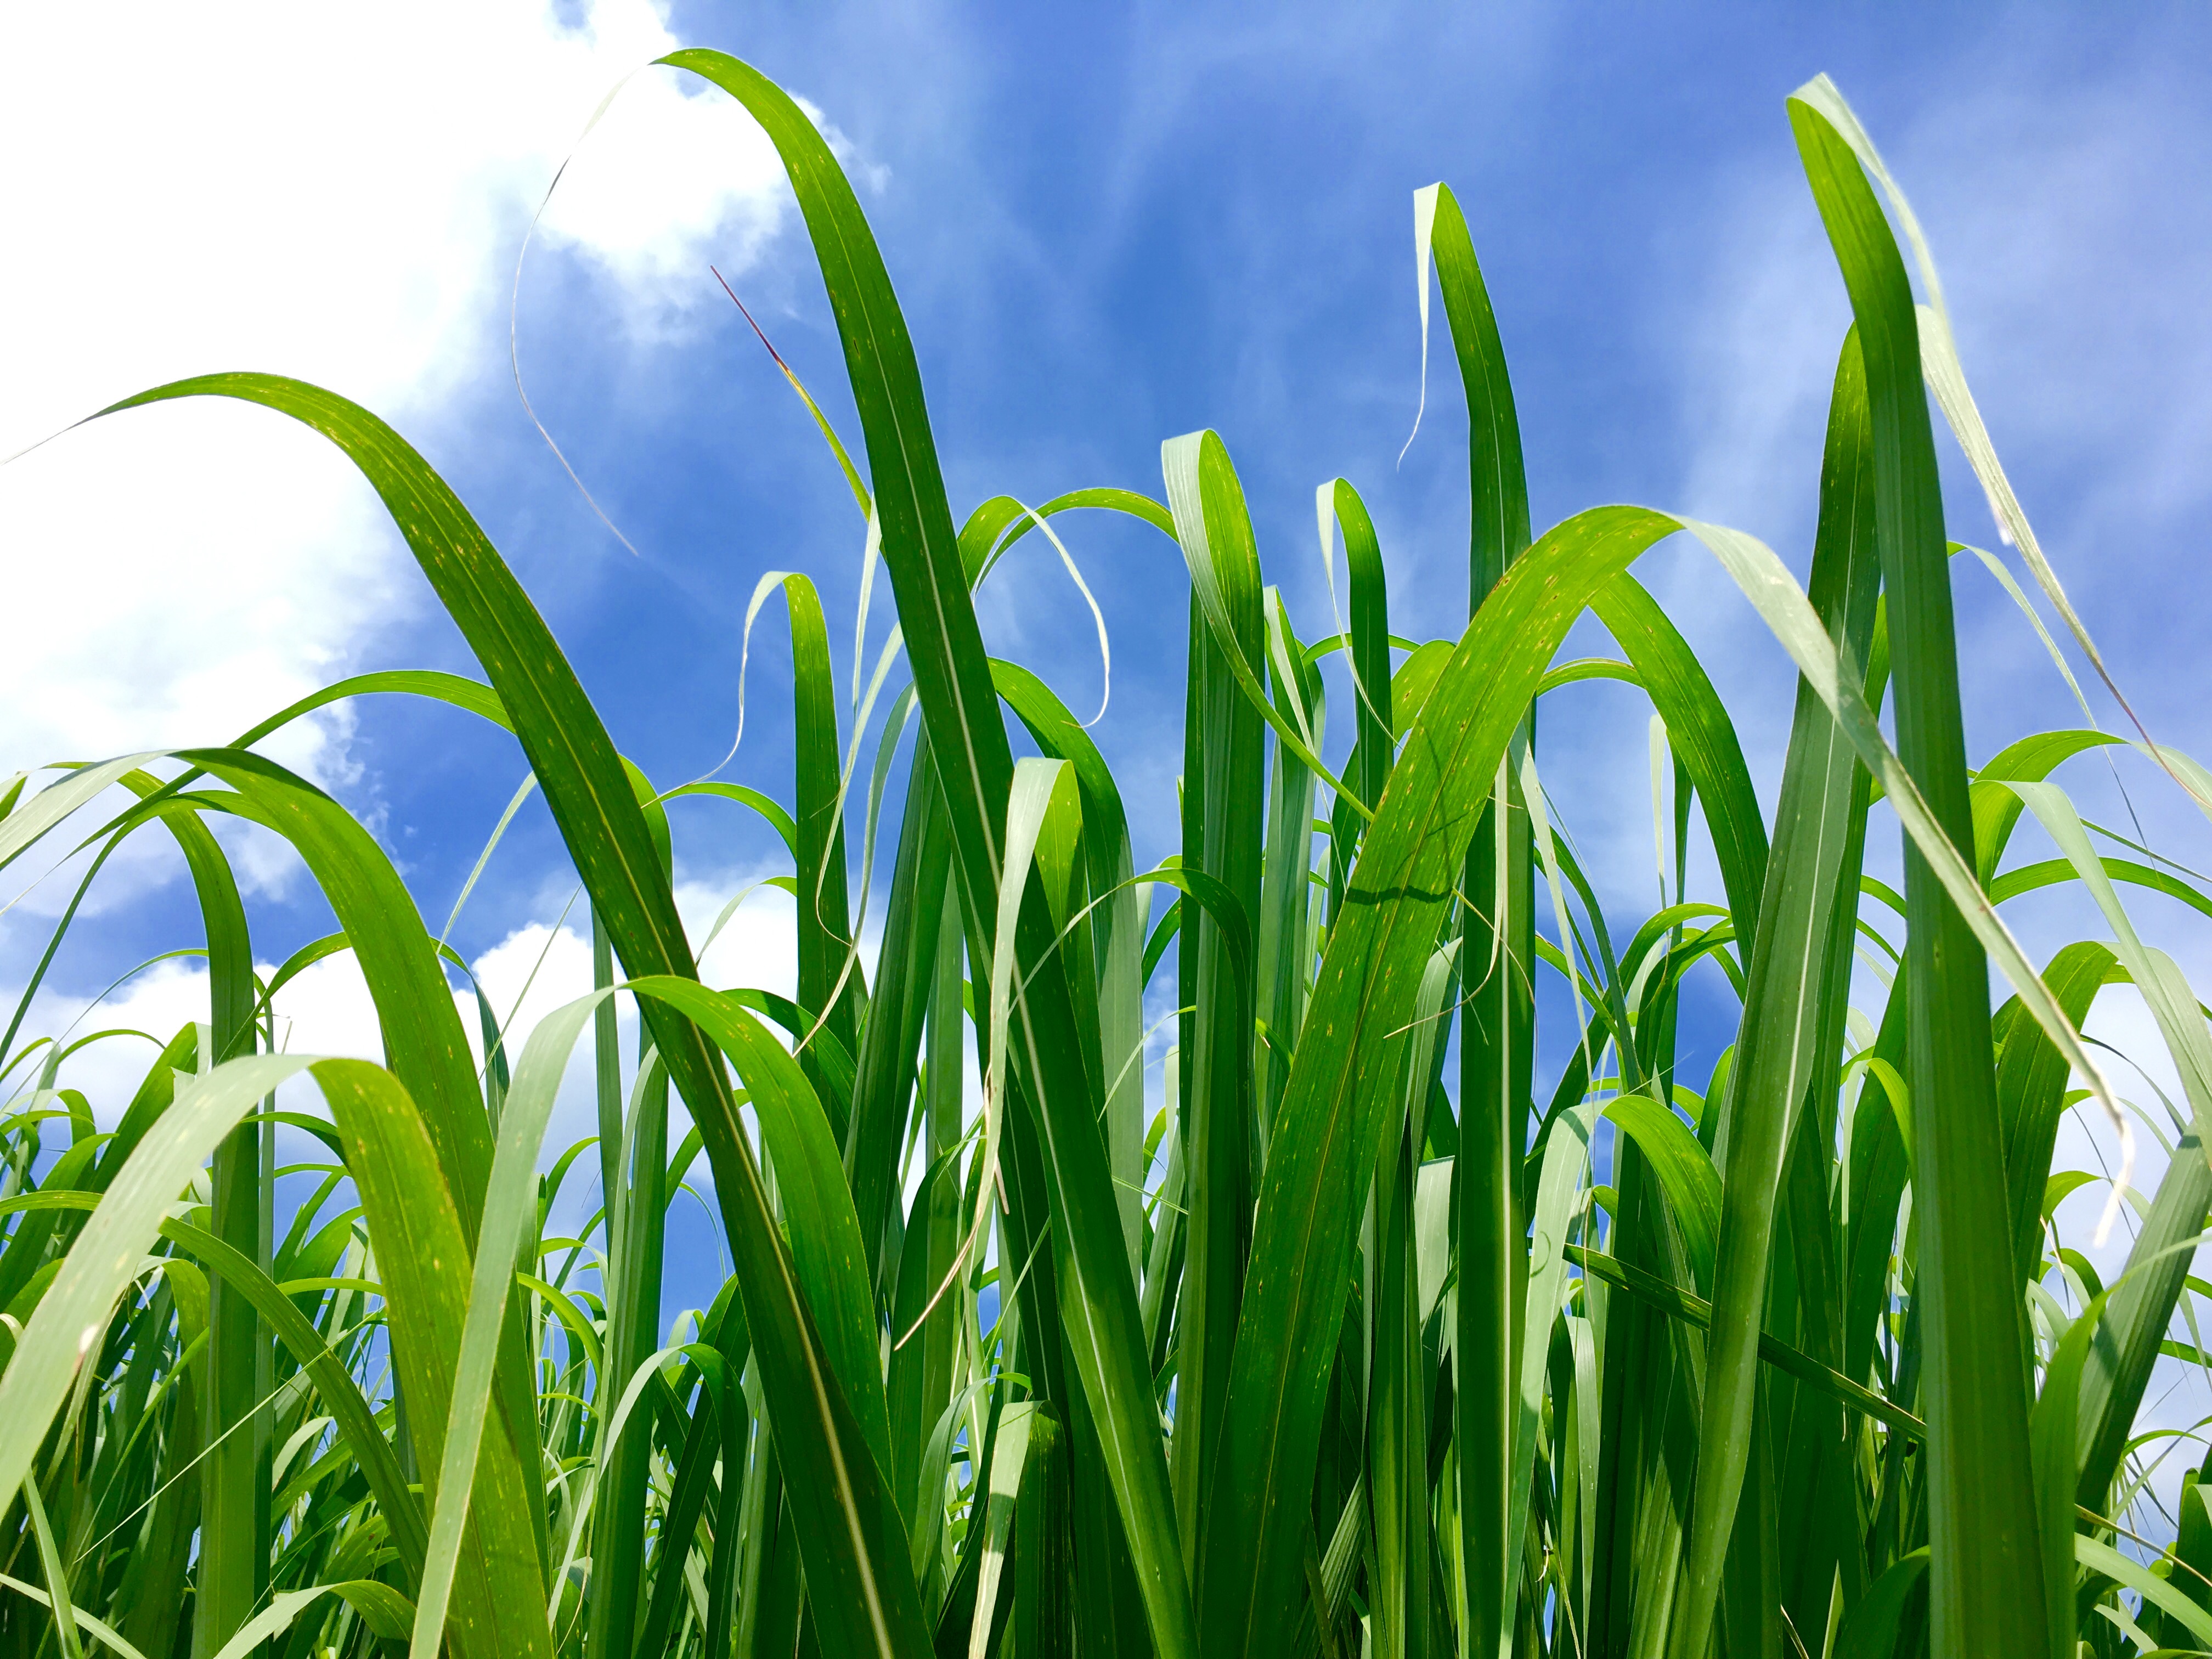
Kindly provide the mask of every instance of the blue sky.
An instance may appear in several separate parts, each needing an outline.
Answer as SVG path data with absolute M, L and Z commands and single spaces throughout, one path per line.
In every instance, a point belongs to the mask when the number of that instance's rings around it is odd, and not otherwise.
M 1265 567 L 1309 636 L 1330 629 L 1310 512 L 1314 485 L 1340 472 L 1363 489 L 1381 528 L 1400 632 L 1455 634 L 1465 615 L 1465 421 L 1440 325 L 1427 421 L 1401 465 L 1419 391 L 1410 195 L 1442 178 L 1466 207 L 1511 360 L 1538 528 L 1599 501 L 1638 501 L 1744 527 L 1804 569 L 1828 380 L 1848 312 L 1796 162 L 1782 100 L 1820 70 L 1850 96 L 1928 227 L 1980 405 L 2047 550 L 2156 736 L 2212 756 L 2203 696 L 2204 458 L 2212 431 L 2211 225 L 2199 180 L 2212 175 L 2212 23 L 2199 9 L 1481 7 L 1446 20 L 1423 8 L 737 7 L 599 3 L 395 7 L 370 35 L 277 9 L 186 29 L 149 9 L 131 28 L 15 9 L 0 27 L 8 225 L 30 258 L 0 278 L 0 451 L 11 452 L 138 386 L 199 370 L 260 367 L 321 380 L 391 416 L 468 501 L 544 609 L 623 748 L 664 784 L 705 771 L 730 742 L 744 603 L 765 569 L 813 574 L 846 672 L 862 526 L 827 452 L 706 267 L 714 261 L 856 443 L 828 309 L 787 191 L 734 105 L 658 70 L 630 82 L 564 180 L 521 279 L 516 338 L 536 408 L 636 554 L 607 534 L 522 414 L 507 373 L 506 320 L 516 247 L 543 189 L 605 88 L 670 44 L 717 46 L 746 58 L 816 106 L 858 181 L 915 337 L 955 512 L 1002 490 L 1031 501 L 1091 483 L 1159 490 L 1159 441 L 1204 424 L 1226 438 L 1252 503 Z M 316 441 L 258 411 L 169 406 L 72 434 L 0 472 L 0 547 L 18 595 L 14 666 L 0 669 L 0 769 L 226 737 L 311 686 L 375 667 L 474 668 L 364 491 Z M 280 750 L 363 814 L 440 924 L 523 769 L 511 743 L 449 712 L 381 700 L 321 721 Z M 1062 532 L 1104 611 L 1115 647 L 1113 708 L 1101 728 L 1148 858 L 1172 849 L 1184 588 L 1174 551 L 1152 532 L 1088 514 Z M 1545 774 L 1625 920 L 1650 902 L 1644 713 L 1621 691 L 1597 687 L 1547 709 Z M 1699 552 L 1664 549 L 1643 573 L 1707 657 L 1771 800 L 1792 695 L 1787 665 Z M 570 890 L 549 819 L 526 807 L 453 932 L 496 985 L 573 983 L 575 939 L 549 933 Z M 39 1013 L 58 1029 L 124 967 L 198 936 L 181 865 L 152 845 L 119 862 L 58 963 Z M 2078 718 L 2032 633 L 1980 571 L 1960 569 L 1960 599 L 1972 751 Z M 1088 613 L 1037 538 L 981 599 L 986 637 L 1090 709 L 1100 688 Z M 755 637 L 752 718 L 731 776 L 788 794 L 784 629 L 773 609 Z M 768 868 L 767 839 L 704 809 L 678 826 L 695 911 Z M 326 930 L 327 915 L 282 856 L 241 843 L 264 958 Z M 70 878 L 58 872 L 0 917 L 0 990 L 21 986 Z M 2205 824 L 2146 780 L 2135 799 L 2162 849 L 2203 867 Z M 733 935 L 730 971 L 773 980 L 789 933 L 770 901 Z M 333 979 L 299 1015 L 301 1041 L 361 1042 L 364 1009 Z M 118 998 L 149 1024 L 188 1017 L 192 975 L 173 966 Z M 1952 533 L 1996 545 L 1978 489 L 1947 452 Z M 2154 930 L 2205 983 L 2202 934 L 2148 907 Z M 2083 925 L 2059 906 L 2021 919 L 2039 957 Z

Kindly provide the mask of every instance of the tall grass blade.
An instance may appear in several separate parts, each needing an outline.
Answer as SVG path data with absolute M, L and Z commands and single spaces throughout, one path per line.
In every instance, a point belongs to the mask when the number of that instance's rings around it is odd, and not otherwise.
M 2034 1529 L 2018 1303 L 2013 1293 L 1983 949 L 1914 837 L 1907 847 L 1908 967 L 1915 986 L 1909 1040 L 1921 1257 L 1918 1283 L 1927 1307 L 1931 1639 L 1938 1652 L 1970 1642 L 1992 1651 L 2026 1653 L 2044 1645 L 2042 1566 Z M 1807 172 L 1850 291 L 1867 373 L 1875 461 L 1875 536 L 1884 576 L 1901 760 L 1929 805 L 1936 830 L 1964 852 L 1972 845 L 1945 538 L 1913 304 L 1902 262 L 1856 156 L 1832 125 L 1806 102 L 1789 108 Z
M 1194 1571 L 1207 1528 L 1250 1240 L 1249 1216 L 1256 1171 L 1259 1102 L 1255 1097 L 1253 978 L 1235 969 L 1224 925 L 1205 908 L 1186 919 L 1180 948 L 1191 988 L 1182 1049 L 1182 1131 L 1188 1219 L 1177 1322 L 1177 1411 L 1172 1464 L 1184 1559 Z M 1218 882 L 1242 917 L 1247 938 L 1260 911 L 1263 837 L 1263 717 L 1275 713 L 1258 688 L 1267 673 L 1261 576 L 1249 517 L 1225 447 L 1213 433 L 1199 433 L 1163 445 L 1163 471 L 1194 593 L 1187 721 L 1196 739 L 1185 752 L 1183 867 Z
M 1391 1097 L 1413 995 L 1443 921 L 1479 815 L 1548 659 L 1593 593 L 1674 523 L 1634 508 L 1602 508 L 1566 521 L 1524 556 L 1470 624 L 1409 737 L 1379 807 L 1318 976 L 1261 1185 L 1216 1485 L 1217 1504 L 1201 1542 L 1202 1624 L 1211 1640 L 1263 1649 L 1283 1638 L 1297 1605 L 1305 1494 L 1312 1481 L 1353 1232 L 1383 1144 L 1383 1102 Z
M 1517 1199 L 1519 1165 L 1528 1143 L 1534 1054 L 1534 918 L 1530 830 L 1525 804 L 1516 803 L 1517 766 L 1500 768 L 1487 822 L 1475 830 L 1465 872 L 1461 973 L 1469 989 L 1461 1051 L 1461 1156 L 1455 1167 L 1463 1290 L 1456 1300 L 1455 1443 L 1467 1621 L 1463 1650 L 1486 1656 L 1510 1642 L 1517 1564 L 1511 1543 L 1528 1498 L 1513 1482 L 1525 1224 Z M 1530 541 L 1529 511 L 1517 416 L 1498 325 L 1463 213 L 1449 187 L 1437 183 L 1415 192 L 1416 257 L 1425 358 L 1429 308 L 1427 270 L 1432 257 L 1466 397 L 1468 423 L 1470 512 L 1468 611 L 1474 616 Z
M 204 376 L 116 406 L 216 394 L 270 407 L 329 436 L 376 489 L 483 672 L 356 674 L 289 703 L 234 743 L 0 778 L 0 865 L 118 791 L 123 805 L 64 854 L 70 883 L 0 1042 L 0 1652 L 322 1655 L 811 1655 L 1725 1659 L 2187 1649 L 2212 1632 L 2212 1511 L 2185 1475 L 2177 1545 L 2158 1563 L 2161 1382 L 2202 1357 L 2191 1270 L 2211 1193 L 2212 1028 L 2176 963 L 2120 901 L 2130 887 L 2212 916 L 2212 878 L 2080 816 L 2066 763 L 2131 763 L 2101 730 L 2027 733 L 1967 771 L 1940 507 L 1925 398 L 1933 388 L 2013 542 L 2102 670 L 2011 496 L 1960 369 L 1926 238 L 1855 117 L 1823 78 L 1789 108 L 1856 319 L 1838 367 L 1808 591 L 1750 537 L 1631 506 L 1577 514 L 1536 542 L 1501 336 L 1461 205 L 1439 185 L 1415 195 L 1425 410 L 1432 264 L 1468 404 L 1470 622 L 1455 639 L 1402 638 L 1369 503 L 1341 477 L 1314 495 L 1329 613 L 1311 643 L 1258 556 L 1263 513 L 1211 431 L 1164 445 L 1164 502 L 1111 486 L 951 510 L 906 324 L 854 192 L 811 111 L 734 58 L 683 51 L 664 61 L 735 96 L 785 164 L 837 325 L 864 440 L 848 451 L 786 365 L 868 521 L 850 666 L 833 656 L 812 574 L 769 572 L 736 631 L 742 733 L 750 626 L 780 592 L 793 629 L 793 776 L 659 787 L 617 749 L 542 617 L 451 489 L 388 426 L 339 397 L 268 375 Z M 516 738 L 528 772 L 447 915 L 450 933 L 527 794 L 541 789 L 592 915 L 592 993 L 540 1021 L 517 1057 L 494 1001 L 361 821 L 253 747 L 345 699 L 395 692 L 486 720 Z M 1135 518 L 1172 543 L 1191 584 L 1182 741 L 1176 854 L 1137 869 L 1142 801 L 1043 676 L 984 654 L 975 594 L 1038 531 L 1109 645 L 1064 514 Z M 1729 702 L 1632 565 L 1680 530 L 1717 558 L 1796 667 L 1796 715 L 1769 824 Z M 64 952 L 150 828 L 183 853 L 198 930 L 121 975 L 68 1030 L 45 1028 Z M 1632 688 L 1636 765 L 1597 787 L 1650 800 L 1652 843 L 1616 870 L 1546 791 L 1578 771 L 1536 705 L 1596 679 Z M 2127 1191 L 2133 1136 L 2080 1028 L 2106 985 L 2135 986 L 2183 1086 L 2142 1128 L 2172 1147 L 2149 1200 Z M 696 799 L 764 820 L 790 857 L 687 931 L 673 883 Z M 236 820 L 296 851 L 336 926 L 267 968 L 226 846 Z M 701 985 L 696 967 L 763 885 L 797 900 L 798 994 Z M 323 963 L 357 971 L 376 1013 L 384 1065 L 281 1058 Z M 2084 887 L 2104 928 L 2034 966 L 2001 915 Z M 207 1000 L 174 1036 L 102 1027 L 98 1009 L 157 969 Z M 707 1203 L 722 1279 L 661 1328 L 686 1195 Z M 2124 1272 L 2108 1288 L 2063 1206 L 2086 1187 L 2142 1218 Z M 2117 1176 L 2052 1167 L 2063 1114 L 2091 1100 L 2121 1126 Z M 590 1029 L 597 1134 L 543 1145 L 573 1049 Z M 1562 977 L 1558 1076 L 1534 1094 L 1539 975 Z M 1861 869 L 1877 800 L 1904 831 L 1905 893 Z M 155 1054 L 125 1104 L 90 1085 L 140 1040 Z M 2133 747 L 2203 805 L 2212 772 L 2148 740 Z M 1865 168 L 1887 196 L 1928 289 L 1919 307 Z M 1324 682 L 1340 651 L 1351 729 L 1330 740 Z M 899 617 L 872 644 L 867 614 L 880 556 Z M 1586 613 L 1618 654 L 1557 659 Z M 2008 860 L 2030 814 L 2059 856 Z M 277 1085 L 310 1064 L 329 1115 Z M 672 1089 L 692 1124 L 671 1153 Z M 2014 993 L 1991 1018 L 1988 964 Z
M 1751 939 L 1744 1014 L 1723 1110 L 1725 1160 L 1711 1340 L 1683 1601 L 1676 1617 L 1680 1652 L 1703 1652 L 1753 1444 L 1757 1339 L 1765 1318 L 1767 1277 L 1786 1152 L 1813 1088 L 1825 1041 L 1836 1021 L 1823 1003 L 1842 990 L 1824 970 L 1836 921 L 1854 909 L 1858 872 L 1854 851 L 1865 809 L 1854 787 L 1858 761 L 1816 694 L 1801 684 L 1776 820 L 1777 836 L 1758 909 L 1737 926 Z M 1843 674 L 1859 678 L 1870 643 L 1881 572 L 1875 539 L 1874 470 L 1864 368 L 1855 335 L 1841 352 L 1832 399 L 1812 584 L 1827 603 L 1822 614 Z
M 767 130 L 790 174 L 838 320 L 866 444 L 883 549 L 945 794 L 971 939 L 995 936 L 997 880 L 1012 767 L 933 441 L 911 343 L 876 246 L 849 185 L 818 130 L 790 98 L 755 70 L 725 54 L 692 51 L 664 60 L 713 81 L 738 99 Z M 1041 895 L 1023 902 L 1022 960 L 1037 967 L 1019 1006 L 1020 1038 L 1012 1049 L 1055 1185 L 1051 1248 L 1075 1370 L 1096 1416 L 1156 1644 L 1164 1659 L 1189 1651 L 1188 1592 L 1171 1519 L 1163 1438 L 1151 1399 L 1139 1315 L 1105 1151 L 1081 1079 L 1064 974 L 1048 959 L 1054 932 Z

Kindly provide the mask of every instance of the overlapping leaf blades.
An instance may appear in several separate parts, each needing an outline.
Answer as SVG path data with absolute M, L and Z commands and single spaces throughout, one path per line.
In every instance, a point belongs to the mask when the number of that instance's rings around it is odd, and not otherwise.
M 656 792 L 615 747 L 545 624 L 459 500 L 390 428 L 332 393 L 267 376 L 208 376 L 118 404 L 221 394 L 284 412 L 331 437 L 375 486 L 486 676 L 368 675 L 283 711 L 232 748 L 130 757 L 5 796 L 0 864 L 124 787 L 133 799 L 94 836 L 100 857 L 156 823 L 185 851 L 205 921 L 210 1019 L 170 1041 L 112 1131 L 43 1037 L 3 1054 L 0 1443 L 1 1648 L 151 1651 L 187 1618 L 197 1650 L 491 1654 L 1679 1655 L 2019 1653 L 2197 1642 L 2212 1625 L 2212 1514 L 2191 1477 L 2166 1558 L 2127 1554 L 2162 1528 L 2137 1415 L 2160 1359 L 2202 1364 L 2188 1266 L 2211 1196 L 2212 1031 L 2172 959 L 2140 937 L 2113 878 L 2212 908 L 2185 872 L 2101 856 L 2052 771 L 2103 733 L 2038 734 L 1968 771 L 1923 366 L 2005 512 L 1916 223 L 1832 86 L 1804 88 L 1790 113 L 1857 319 L 1838 360 L 1809 594 L 1748 538 L 1638 507 L 1595 507 L 1534 538 L 1505 349 L 1459 204 L 1440 185 L 1415 198 L 1419 271 L 1435 264 L 1470 416 L 1470 624 L 1455 640 L 1394 636 L 1382 538 L 1350 483 L 1317 493 L 1323 550 L 1344 535 L 1350 608 L 1309 644 L 1264 568 L 1228 445 L 1206 432 L 1164 446 L 1163 495 L 1081 489 L 1030 510 L 997 496 L 955 528 L 904 320 L 855 197 L 806 112 L 737 59 L 692 51 L 666 59 L 737 97 L 778 147 L 819 260 L 861 422 L 871 541 L 889 569 L 912 683 L 860 772 L 869 703 L 844 732 L 815 588 L 790 575 L 798 762 L 787 808 L 769 780 Z M 383 850 L 334 800 L 244 746 L 336 696 L 427 695 L 511 731 L 567 844 L 601 942 L 599 987 L 508 1052 L 487 1008 L 478 1067 L 431 937 Z M 1176 545 L 1193 582 L 1179 851 L 1139 874 L 1122 792 L 1090 735 L 1036 674 L 986 657 L 971 590 L 1023 536 L 1077 507 L 1139 516 Z M 2070 1073 L 2101 1090 L 2076 1031 L 2103 985 L 2126 981 L 2150 1003 L 2188 1100 L 2125 1274 L 2105 1287 L 2052 1219 L 2082 1176 L 2050 1168 Z M 1602 678 L 1650 702 L 1665 892 L 1620 947 L 1544 787 L 1576 762 L 1540 741 L 1540 700 Z M 1771 829 L 1726 705 L 1632 563 L 1682 529 L 1706 544 L 1798 664 L 1797 711 Z M 796 1000 L 700 983 L 672 861 L 716 801 L 765 816 L 791 850 L 800 915 Z M 263 975 L 210 812 L 243 817 L 298 848 L 343 930 Z M 314 1097 L 265 1104 L 301 1062 L 270 1052 L 291 976 L 349 947 L 377 1004 L 386 1063 L 319 1062 Z M 578 1239 L 547 1232 L 580 1145 L 538 1173 L 555 1091 L 586 1028 L 596 1048 L 603 1207 Z M 735 1273 L 668 1335 L 659 1304 L 667 1212 L 702 1150 Z M 2078 880 L 2113 933 L 2030 967 L 1996 907 Z M 869 846 L 915 708 L 879 957 L 860 957 L 848 824 Z M 325 1148 L 314 1194 L 272 1229 L 277 1122 Z M 1860 877 L 1877 793 L 1905 830 L 1904 899 Z M 1903 212 L 1934 307 L 1918 311 L 1863 162 Z M 1535 989 L 1559 974 L 1578 1028 L 1553 1035 L 1539 1097 Z M 1720 1064 L 1690 1002 L 1691 975 L 1741 1006 Z M 1146 988 L 1176 949 L 1165 1064 L 1144 1040 Z M 1585 611 L 1626 660 L 1554 663 Z M 2063 856 L 2000 871 L 2025 809 Z M 617 978 L 643 1016 L 635 1054 L 616 1052 Z M 1720 891 L 1688 897 L 1689 840 L 1703 834 Z M 985 1062 L 980 1112 L 966 1105 L 963 1023 Z M 2018 994 L 1990 1017 L 1984 951 Z M 696 1127 L 667 1146 L 672 1085 Z

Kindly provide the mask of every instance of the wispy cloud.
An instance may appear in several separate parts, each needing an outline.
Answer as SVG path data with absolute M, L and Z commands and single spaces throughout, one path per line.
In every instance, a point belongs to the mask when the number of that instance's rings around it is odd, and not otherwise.
M 270 5 L 196 14 L 145 5 L 90 17 L 65 9 L 9 15 L 0 141 L 14 159 L 0 185 L 0 213 L 15 252 L 0 273 L 0 454 L 12 453 L 120 395 L 181 375 L 237 368 L 281 372 L 331 386 L 402 424 L 421 443 L 467 444 L 470 414 L 501 387 L 508 285 L 524 224 L 593 108 L 616 80 L 677 43 L 649 0 L 592 0 L 580 9 L 501 0 L 491 4 L 399 4 L 367 19 L 339 10 Z M 208 402 L 136 414 L 64 437 L 0 471 L 0 546 L 6 547 L 12 627 L 0 664 L 0 702 L 9 709 L 0 767 L 170 742 L 216 742 L 347 670 L 374 630 L 410 614 L 416 592 L 383 512 L 349 466 L 320 440 L 259 412 Z M 565 179 L 540 231 L 547 262 L 580 261 L 611 295 L 613 317 L 632 334 L 664 335 L 699 302 L 706 258 L 751 259 L 783 219 L 787 195 L 766 139 L 731 100 L 659 70 L 632 81 Z M 330 781 L 345 780 L 348 722 L 342 714 L 308 722 L 281 745 L 283 757 Z
M 2069 41 L 2045 38 L 1996 48 L 1948 82 L 1960 90 L 1876 136 L 1929 229 L 1969 375 L 2002 454 L 2063 578 L 2101 633 L 2125 684 L 2158 699 L 2159 661 L 2176 617 L 2145 596 L 2194 594 L 2198 526 L 2212 483 L 2203 461 L 2212 438 L 2212 331 L 2201 304 L 2212 234 L 2185 181 L 2212 167 L 2212 120 L 2195 88 L 2177 81 L 2154 35 L 2087 65 Z M 1818 223 L 1786 151 L 1778 149 L 1718 192 L 1694 233 L 1699 250 L 1654 317 L 1654 333 L 1680 340 L 1683 499 L 1691 510 L 1765 534 L 1801 562 L 1809 538 L 1820 439 L 1832 365 L 1850 313 Z M 1959 575 L 1964 650 L 1987 670 L 1969 681 L 1989 701 L 1969 710 L 2000 743 L 2024 720 L 2078 720 L 2033 637 L 2002 593 L 1975 570 Z M 1946 458 L 1947 512 L 1954 536 L 1993 546 L 1997 539 L 1978 488 L 1939 437 Z M 2199 712 L 2177 706 L 2165 733 L 2185 744 L 2205 740 Z

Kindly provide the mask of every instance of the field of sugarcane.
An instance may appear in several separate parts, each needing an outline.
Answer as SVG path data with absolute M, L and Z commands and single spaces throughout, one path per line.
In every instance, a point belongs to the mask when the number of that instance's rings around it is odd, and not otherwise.
M 619 753 L 539 613 L 462 503 L 400 434 L 335 392 L 263 374 L 168 384 L 105 412 L 210 395 L 257 403 L 322 433 L 374 485 L 483 676 L 391 671 L 340 682 L 224 745 L 50 766 L 0 785 L 0 856 L 19 876 L 82 853 L 80 902 L 131 836 L 180 850 L 205 924 L 206 1016 L 173 1032 L 45 1035 L 24 1017 L 80 906 L 70 902 L 0 1043 L 0 1652 L 9 1656 L 2045 1656 L 2212 1649 L 2212 1530 L 2191 1431 L 2145 1420 L 2197 1351 L 2192 1253 L 2212 1202 L 2212 1026 L 2174 962 L 2130 924 L 2123 888 L 2212 914 L 2188 872 L 2079 814 L 2062 768 L 2102 767 L 2212 811 L 2212 775 L 2140 731 L 2042 554 L 1981 426 L 1917 222 L 1857 121 L 1825 77 L 1790 98 L 1788 119 L 1856 321 L 1838 345 L 1808 584 L 1753 538 L 1638 507 L 1595 506 L 1534 537 L 1508 365 L 1462 210 L 1441 185 L 1414 197 L 1424 289 L 1433 269 L 1469 430 L 1469 622 L 1439 640 L 1404 638 L 1369 510 L 1344 478 L 1316 495 L 1334 614 L 1296 618 L 1263 575 L 1237 470 L 1213 432 L 1167 440 L 1158 494 L 1114 486 L 951 512 L 908 331 L 857 198 L 815 123 L 769 79 L 720 52 L 665 59 L 734 95 L 781 154 L 836 318 L 860 430 L 848 453 L 814 404 L 887 573 L 900 629 L 872 659 L 834 665 L 817 589 L 803 573 L 763 580 L 792 640 L 794 774 L 658 786 Z M 431 930 L 375 834 L 254 744 L 320 707 L 372 692 L 432 699 L 514 734 L 586 896 L 599 987 L 508 1044 L 456 1012 L 466 966 Z M 1030 668 L 987 656 L 973 593 L 1013 545 L 1073 512 L 1132 514 L 1179 550 L 1190 578 L 1179 855 L 1139 872 L 1123 799 L 1088 728 Z M 2043 600 L 2125 718 L 1966 752 L 1931 394 Z M 1674 808 L 1661 908 L 1608 916 L 1542 784 L 1577 763 L 1542 741 L 1541 699 L 1601 678 L 1648 700 Z M 796 996 L 703 983 L 671 885 L 675 831 L 725 811 L 759 814 L 787 843 L 799 923 Z M 1797 667 L 1794 714 L 1770 820 L 1709 673 L 1631 567 L 1676 535 L 1717 559 Z M 241 818 L 295 848 L 340 927 L 269 970 L 216 825 Z M 2054 1214 L 2090 1175 L 2052 1167 L 2066 1114 L 2170 1153 L 2147 1191 L 2100 1185 L 2128 1261 L 2106 1284 Z M 283 1051 L 286 984 L 336 952 L 355 957 L 379 1015 L 383 1064 Z M 2184 1097 L 2118 1100 L 2079 1030 L 2105 986 L 2141 997 Z M 684 1183 L 710 1192 L 730 1275 L 706 1305 L 664 1324 L 670 1213 Z M 2031 961 L 2004 921 L 2010 903 L 2061 884 L 2094 902 L 2100 934 Z M 158 1054 L 128 1100 L 80 1093 L 72 1056 L 148 1036 Z M 546 1144 L 562 1079 L 588 1049 L 600 1133 L 573 1148 Z M 1733 1028 L 1717 1064 L 1685 1075 L 1686 1024 L 1724 996 Z M 1869 837 L 1902 836 L 1902 891 L 1868 873 Z M 1619 654 L 1562 659 L 1586 611 Z M 635 1045 L 618 1042 L 617 989 L 640 1011 Z M 2028 817 L 2057 857 L 2014 848 Z

